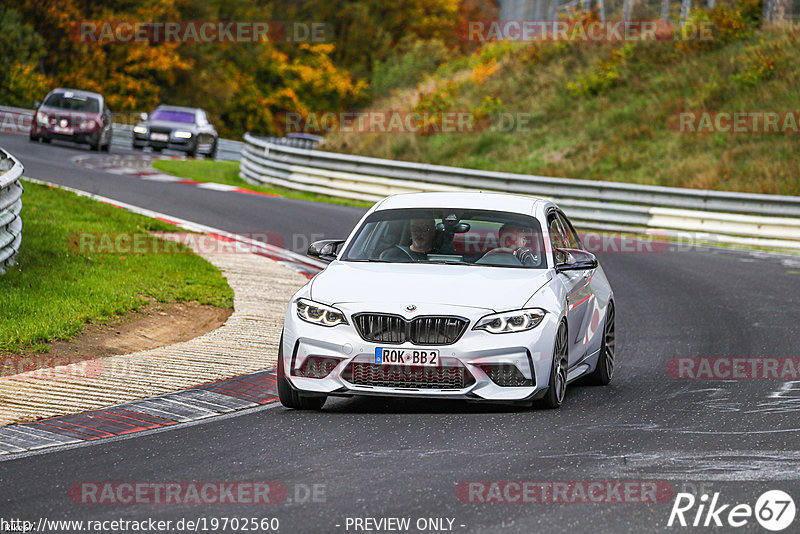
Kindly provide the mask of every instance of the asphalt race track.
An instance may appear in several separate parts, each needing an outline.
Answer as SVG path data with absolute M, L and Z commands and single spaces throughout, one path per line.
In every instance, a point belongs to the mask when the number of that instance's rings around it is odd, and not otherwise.
M 617 306 L 617 369 L 610 387 L 569 387 L 564 407 L 552 412 L 444 401 L 331 399 L 321 413 L 292 412 L 275 404 L 193 424 L 0 461 L 0 516 L 28 519 L 187 519 L 231 517 L 279 518 L 281 532 L 358 532 L 354 518 L 410 518 L 412 533 L 419 518 L 447 518 L 440 527 L 429 522 L 425 531 L 488 532 L 767 532 L 752 516 L 741 529 L 727 525 L 727 514 L 735 504 L 755 505 L 762 492 L 779 489 L 800 498 L 800 382 L 771 379 L 702 380 L 670 378 L 667 361 L 678 357 L 797 358 L 800 329 L 800 257 L 680 246 L 678 250 L 652 253 L 601 253 L 599 257 L 615 290 Z M 358 208 L 221 192 L 88 170 L 70 161 L 89 150 L 80 146 L 32 144 L 22 135 L 0 135 L 0 145 L 22 160 L 27 175 L 233 232 L 279 232 L 289 248 L 301 251 L 309 238 L 344 237 L 363 211 Z M 542 503 L 472 502 L 456 489 L 472 481 L 524 481 L 552 482 L 655 481 L 675 493 L 718 494 L 718 503 L 731 505 L 720 515 L 725 527 L 666 527 L 675 498 L 672 492 L 658 503 Z M 86 504 L 73 502 L 68 491 L 75 483 L 112 482 L 264 481 L 283 484 L 287 500 L 274 504 Z M 685 513 L 688 522 L 694 521 L 698 506 Z M 784 532 L 798 532 L 799 518 Z

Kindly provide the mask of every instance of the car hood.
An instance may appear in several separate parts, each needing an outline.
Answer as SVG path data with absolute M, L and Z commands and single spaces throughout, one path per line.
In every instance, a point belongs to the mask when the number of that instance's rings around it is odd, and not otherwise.
M 190 131 L 196 131 L 198 125 L 187 123 L 158 120 L 153 120 L 151 121 L 146 121 L 142 124 L 150 128 L 179 129 L 182 129 Z
M 550 278 L 549 271 L 542 269 L 529 269 L 480 266 L 425 264 L 401 264 L 342 262 L 336 261 L 311 280 L 310 296 L 313 300 L 334 305 L 360 302 L 401 303 L 405 305 L 434 304 L 478 308 L 499 311 L 521 308 Z

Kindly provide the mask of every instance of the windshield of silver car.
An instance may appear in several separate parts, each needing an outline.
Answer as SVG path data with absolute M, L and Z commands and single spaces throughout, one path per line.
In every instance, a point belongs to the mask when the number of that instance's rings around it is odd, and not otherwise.
M 358 230 L 352 242 L 340 257 L 344 261 L 402 263 L 436 263 L 536 269 L 546 268 L 541 228 L 536 218 L 520 214 L 499 211 L 452 208 L 416 208 L 383 210 L 372 213 Z

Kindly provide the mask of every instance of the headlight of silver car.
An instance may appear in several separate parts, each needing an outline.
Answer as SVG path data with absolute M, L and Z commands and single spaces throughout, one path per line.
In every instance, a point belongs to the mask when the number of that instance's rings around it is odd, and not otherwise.
M 478 320 L 472 330 L 483 330 L 493 334 L 509 333 L 526 331 L 534 328 L 542 321 L 546 312 L 538 308 L 532 308 L 499 313 L 488 315 Z
M 147 127 L 138 125 L 133 127 L 133 131 L 136 133 L 143 134 L 147 134 L 148 131 Z
M 296 300 L 297 314 L 299 318 L 307 322 L 323 326 L 330 327 L 342 324 L 348 324 L 344 314 L 336 308 L 319 303 L 306 299 L 300 299 Z

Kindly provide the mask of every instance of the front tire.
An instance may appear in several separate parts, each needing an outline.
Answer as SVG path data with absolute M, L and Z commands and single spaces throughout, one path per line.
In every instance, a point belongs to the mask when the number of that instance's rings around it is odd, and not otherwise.
M 551 367 L 548 390 L 543 398 L 539 400 L 538 405 L 543 408 L 550 409 L 556 409 L 560 407 L 565 397 L 567 382 L 568 358 L 568 344 L 567 327 L 566 323 L 562 321 L 557 331 L 554 347 L 553 361 Z
M 281 337 L 278 355 L 277 376 L 277 387 L 280 401 L 283 406 L 291 409 L 310 410 L 320 410 L 326 402 L 328 396 L 301 396 L 297 391 L 293 389 L 286 377 L 283 359 L 283 337 Z
M 581 380 L 581 383 L 587 385 L 605 385 L 609 384 L 613 376 L 615 360 L 615 312 L 613 303 L 609 303 L 605 321 L 600 353 L 598 357 L 597 365 L 594 371 Z

